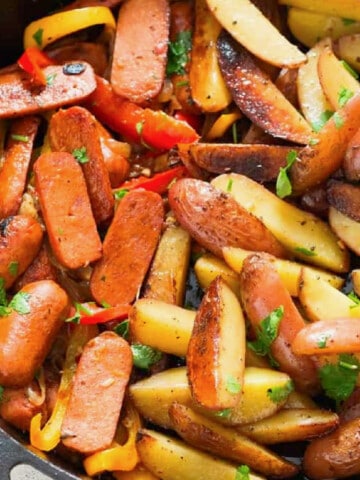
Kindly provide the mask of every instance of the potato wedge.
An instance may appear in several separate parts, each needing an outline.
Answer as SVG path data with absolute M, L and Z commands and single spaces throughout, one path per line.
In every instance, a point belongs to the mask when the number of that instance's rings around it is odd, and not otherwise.
M 360 94 L 355 94 L 352 98 L 330 118 L 318 134 L 317 139 L 320 141 L 315 145 L 305 147 L 300 153 L 297 160 L 292 166 L 290 174 L 294 194 L 300 194 L 322 183 L 339 168 L 340 168 L 347 148 L 348 143 L 356 132 L 359 126 L 360 104 Z
M 346 19 L 335 16 L 331 16 L 313 11 L 292 7 L 288 9 L 288 25 L 295 38 L 308 47 L 312 47 L 321 39 L 328 37 L 335 40 L 345 35 L 355 34 L 360 32 L 360 22 L 345 21 Z
M 328 0 L 325 2 L 322 0 L 279 0 L 280 4 L 301 8 L 303 9 L 335 16 L 348 19 L 359 20 L 360 22 L 360 6 L 358 0 L 341 0 L 339 3 L 339 0 Z
M 305 145 L 316 135 L 303 117 L 272 82 L 269 76 L 259 68 L 251 54 L 243 47 L 237 44 L 235 40 L 228 34 L 222 33 L 219 37 L 217 44 L 219 59 L 219 64 L 225 80 L 239 109 L 255 124 L 271 135 Z
M 216 42 L 221 30 L 221 26 L 209 10 L 207 5 L 206 0 L 195 0 L 195 27 L 192 41 L 191 62 L 189 75 L 192 97 L 196 104 L 205 112 L 216 112 L 222 110 L 231 103 L 232 98 L 222 76 L 218 62 L 216 47 Z
M 322 270 L 299 263 L 287 260 L 278 259 L 269 255 L 268 259 L 272 262 L 289 292 L 291 296 L 296 297 L 298 296 L 299 285 L 301 270 L 303 269 L 309 269 L 325 281 L 326 281 L 335 288 L 340 289 L 344 283 L 344 279 L 340 277 Z M 249 251 L 233 247 L 223 247 L 223 256 L 227 264 L 231 267 L 231 271 L 239 273 L 241 272 L 244 260 L 254 252 Z
M 360 308 L 347 296 L 308 270 L 303 270 L 300 277 L 299 290 L 299 299 L 306 315 L 309 320 L 314 321 L 343 317 L 360 317 Z
M 348 248 L 358 255 L 360 255 L 360 223 L 353 220 L 343 214 L 338 210 L 333 207 L 330 207 L 329 212 L 329 223 L 331 227 L 335 233 L 342 241 Z
M 236 107 L 236 110 L 232 112 L 228 113 L 222 113 L 215 121 L 210 128 L 202 138 L 206 141 L 210 141 L 215 140 L 222 137 L 226 132 L 236 121 L 242 117 L 242 115 Z
M 139 439 L 137 443 L 137 449 L 142 462 L 153 474 L 159 477 L 163 480 L 234 480 L 236 476 L 237 468 L 229 462 L 217 459 L 210 455 L 195 449 L 187 445 L 183 442 L 163 434 L 149 430 L 142 430 L 139 435 Z M 264 477 L 249 473 L 249 480 L 265 480 Z
M 294 390 L 289 395 L 285 404 L 283 408 L 286 409 L 314 409 L 318 408 L 316 403 L 314 402 L 310 396 L 298 391 Z
M 241 396 L 245 363 L 246 328 L 245 321 L 240 304 L 236 296 L 221 277 L 217 277 L 210 285 L 204 296 L 196 315 L 186 357 L 187 361 L 188 375 L 192 396 L 195 402 L 204 407 L 213 410 L 221 410 L 235 407 L 238 403 Z
M 290 43 L 256 7 L 250 0 L 207 0 L 210 9 L 214 15 L 221 24 L 236 40 L 257 57 L 274 66 L 295 68 L 305 62 L 306 58 L 298 48 Z
M 346 151 L 344 159 L 342 164 L 342 168 L 346 179 L 352 182 L 358 182 L 360 179 L 360 128 L 359 128 L 349 142 Z
M 359 83 L 349 71 L 344 66 L 338 58 L 334 54 L 331 47 L 327 44 L 319 55 L 318 62 L 318 72 L 321 85 L 325 95 L 328 99 L 332 107 L 332 109 L 337 110 L 342 107 L 349 98 L 359 91 L 360 87 Z
M 347 250 L 339 246 L 338 239 L 327 224 L 312 214 L 301 210 L 279 198 L 259 184 L 244 176 L 236 174 L 225 174 L 217 177 L 211 181 L 213 186 L 225 192 L 230 181 L 232 186 L 230 194 L 241 206 L 263 221 L 263 222 L 281 243 L 296 257 L 308 263 L 337 272 L 347 272 L 349 264 L 349 255 Z
M 137 465 L 133 470 L 129 472 L 125 472 L 117 471 L 112 472 L 113 477 L 117 480 L 161 480 L 160 478 L 154 475 L 147 469 L 143 466 L 141 465 Z
M 170 187 L 168 196 L 170 206 L 176 218 L 198 243 L 221 258 L 223 246 L 236 246 L 266 251 L 280 257 L 286 255 L 285 250 L 260 220 L 251 214 L 229 195 L 217 189 L 206 182 L 195 179 L 185 178 L 179 180 Z
M 354 291 L 356 294 L 356 295 L 360 296 L 360 269 L 354 269 L 351 273 L 351 278 L 353 286 Z
M 204 290 L 208 288 L 211 283 L 217 276 L 221 276 L 234 293 L 239 297 L 240 293 L 239 280 L 238 274 L 236 273 L 223 261 L 217 257 L 211 254 L 205 254 L 196 260 L 194 267 L 195 274 L 200 285 Z
M 295 475 L 298 471 L 298 467 L 275 454 L 269 450 L 255 443 L 239 433 L 235 429 L 222 426 L 185 406 L 175 402 L 169 409 L 169 414 L 174 428 L 183 440 L 196 448 L 235 462 L 248 465 L 252 469 L 262 474 L 277 478 L 285 478 Z
M 329 204 L 335 208 L 343 214 L 350 218 L 356 222 L 360 222 L 360 187 L 345 182 L 332 180 L 328 185 L 327 190 L 327 196 Z
M 295 148 L 284 146 L 275 145 L 227 144 L 214 144 L 198 143 L 190 146 L 190 153 L 196 163 L 202 168 L 210 172 L 219 174 L 230 172 L 239 173 L 249 177 L 258 182 L 262 183 L 275 180 L 278 175 L 280 167 L 286 166 L 286 158 L 288 153 Z
M 356 33 L 352 35 L 345 35 L 339 38 L 336 43 L 335 47 L 338 55 L 341 59 L 346 61 L 352 68 L 359 72 L 360 70 L 360 60 L 359 56 L 360 42 L 360 33 Z
M 298 69 L 297 85 L 298 95 L 301 111 L 308 122 L 315 127 L 321 124 L 321 117 L 326 111 L 330 111 L 332 107 L 324 94 L 319 78 L 318 71 L 318 63 L 319 57 L 324 48 L 331 43 L 330 39 L 326 38 L 316 44 L 312 49 L 308 51 L 307 56 L 308 61 Z
M 195 318 L 196 312 L 189 310 L 154 299 L 140 299 L 135 302 L 132 308 L 129 315 L 131 338 L 135 341 L 158 349 L 163 352 L 179 356 L 185 356 L 193 327 Z
M 182 305 L 184 296 L 186 279 L 189 263 L 190 255 L 191 239 L 189 233 L 179 226 L 173 225 L 169 225 L 160 239 L 144 288 L 143 297 L 157 299 L 169 303 L 173 303 L 177 305 Z
M 262 444 L 268 445 L 285 442 L 304 441 L 325 434 L 336 428 L 339 422 L 337 414 L 329 411 L 318 409 L 285 409 L 278 412 L 272 416 L 255 423 L 241 426 L 236 429 L 253 440 Z
M 190 406 L 205 415 L 227 425 L 235 425 L 254 422 L 274 414 L 285 404 L 289 388 L 290 377 L 282 372 L 264 368 L 247 367 L 244 372 L 243 391 L 239 403 L 232 410 L 224 410 L 218 414 L 197 406 L 192 400 L 185 366 L 164 371 L 133 384 L 129 387 L 130 395 L 139 413 L 152 422 L 166 428 L 171 428 L 171 423 L 168 413 L 169 406 L 175 402 Z M 268 394 L 269 389 L 285 392 L 282 397 L 275 399 Z

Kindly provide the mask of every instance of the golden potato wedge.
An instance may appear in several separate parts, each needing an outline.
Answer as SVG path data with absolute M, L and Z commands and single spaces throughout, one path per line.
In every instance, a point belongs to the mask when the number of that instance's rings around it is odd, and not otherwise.
M 171 423 L 168 413 L 169 406 L 175 402 L 190 406 L 205 415 L 227 425 L 235 425 L 254 422 L 272 415 L 284 405 L 290 390 L 291 380 L 289 376 L 282 372 L 264 368 L 247 367 L 244 372 L 243 391 L 239 402 L 234 409 L 224 410 L 219 413 L 213 412 L 195 405 L 192 400 L 185 366 L 164 371 L 132 384 L 129 389 L 131 397 L 135 406 L 141 415 L 155 424 L 171 429 Z M 276 391 L 284 393 L 279 398 L 275 398 L 268 394 L 269 390 Z
M 143 466 L 141 465 L 137 465 L 132 471 L 128 472 L 117 471 L 111 472 L 112 476 L 117 480 L 160 480 L 160 478 L 154 475 L 147 469 Z
M 138 436 L 137 449 L 142 462 L 153 474 L 164 480 L 235 480 L 238 468 L 229 462 L 215 458 L 208 454 L 195 449 L 187 445 L 183 442 L 163 434 L 150 430 L 143 429 Z M 264 477 L 249 473 L 249 480 L 265 480 Z
M 173 225 L 168 225 L 160 240 L 144 287 L 143 297 L 157 299 L 169 303 L 173 303 L 177 305 L 182 305 L 184 296 L 186 280 L 188 270 L 190 255 L 191 239 L 189 233 L 179 226 Z
M 360 42 L 360 36 L 359 32 L 351 35 L 345 35 L 339 38 L 336 43 L 335 47 L 338 55 L 341 59 L 345 61 L 354 69 L 359 72 L 360 70 L 360 60 L 359 56 Z M 360 25 L 359 28 L 360 31 Z
M 318 62 L 319 56 L 326 46 L 331 43 L 330 38 L 326 38 L 316 44 L 312 49 L 308 51 L 307 56 L 308 61 L 299 68 L 297 80 L 297 88 L 300 107 L 303 114 L 307 121 L 316 128 L 322 124 L 322 116 L 325 112 L 330 111 L 332 107 L 324 94 L 319 78 L 318 71 Z
M 210 9 L 214 15 L 221 24 L 236 40 L 257 57 L 274 66 L 295 68 L 306 61 L 305 57 L 299 49 L 288 41 L 261 12 L 250 0 L 207 0 Z
M 224 427 L 192 410 L 188 407 L 175 402 L 169 409 L 169 414 L 174 428 L 181 438 L 194 447 L 238 463 L 247 465 L 252 469 L 262 474 L 277 478 L 284 478 L 294 476 L 298 471 L 298 467 L 237 432 L 234 428 Z
M 299 194 L 303 193 L 327 180 L 327 178 L 340 168 L 347 148 L 348 143 L 356 132 L 359 125 L 358 119 L 360 114 L 360 93 L 356 94 L 326 122 L 324 126 L 318 134 L 317 140 L 319 140 L 316 145 L 310 145 L 304 148 L 300 153 L 297 160 L 293 165 L 290 172 L 291 181 L 294 193 Z
M 327 196 L 329 204 L 342 213 L 356 222 L 360 222 L 360 189 L 358 186 L 347 183 L 340 181 L 333 180 L 328 184 L 327 191 Z
M 353 286 L 354 291 L 356 294 L 356 295 L 360 296 L 360 269 L 353 269 L 351 273 L 351 278 Z
M 353 220 L 343 214 L 338 210 L 333 207 L 330 207 L 329 212 L 329 223 L 331 227 L 335 233 L 342 241 L 348 248 L 358 255 L 360 255 L 360 223 Z
M 335 40 L 345 35 L 355 34 L 360 32 L 360 22 L 347 21 L 347 19 L 315 12 L 298 8 L 292 7 L 288 9 L 288 25 L 295 38 L 308 47 L 312 47 L 321 39 L 328 37 Z
M 249 177 L 256 181 L 261 183 L 273 181 L 277 178 L 280 167 L 286 166 L 286 157 L 293 148 L 285 146 L 274 145 L 250 144 L 214 144 L 198 143 L 190 146 L 190 153 L 196 163 L 202 168 L 210 172 L 219 174 L 230 172 L 239 173 Z M 296 152 L 299 149 L 295 148 Z
M 298 295 L 300 275 L 302 269 L 309 269 L 325 281 L 339 290 L 344 285 L 344 279 L 338 276 L 319 269 L 295 262 L 276 258 L 269 255 L 268 260 L 272 262 L 289 292 L 292 297 L 297 297 Z M 223 247 L 223 256 L 227 264 L 231 267 L 231 271 L 239 273 L 241 272 L 244 260 L 254 252 L 249 251 L 233 247 Z
M 337 414 L 326 410 L 301 408 L 299 409 L 285 409 L 278 412 L 272 416 L 255 423 L 237 427 L 238 431 L 255 441 L 266 445 L 287 442 L 301 441 L 311 439 L 329 432 L 338 426 L 339 420 Z
M 209 10 L 207 5 L 206 0 L 195 0 L 195 27 L 192 41 L 191 62 L 189 75 L 192 97 L 196 104 L 205 112 L 216 112 L 221 110 L 231 103 L 231 95 L 224 81 L 219 67 L 216 49 L 216 42 L 221 30 L 221 26 Z
M 295 390 L 290 393 L 284 406 L 282 407 L 285 409 L 314 409 L 318 408 L 316 403 L 314 402 L 310 396 L 301 392 Z
M 312 272 L 304 269 L 301 273 L 299 287 L 299 299 L 306 315 L 309 320 L 314 321 L 343 317 L 360 317 L 360 307 L 355 304 L 350 298 L 329 284 Z
M 217 257 L 211 254 L 204 254 L 196 260 L 194 267 L 195 274 L 200 285 L 204 290 L 208 288 L 211 283 L 217 276 L 221 276 L 234 293 L 239 297 L 239 278 L 237 273 L 236 273 L 223 261 Z
M 263 222 L 279 241 L 296 257 L 308 263 L 337 272 L 347 272 L 349 264 L 349 254 L 347 250 L 339 246 L 338 239 L 326 223 L 310 213 L 303 211 L 279 198 L 262 186 L 247 177 L 237 174 L 223 174 L 212 180 L 212 185 L 225 192 L 230 181 L 232 186 L 230 194 L 240 205 L 258 218 L 261 218 Z
M 219 275 L 210 285 L 204 296 L 196 315 L 186 357 L 190 388 L 194 401 L 200 405 L 211 410 L 221 410 L 235 407 L 239 401 L 242 391 L 245 362 L 246 328 L 245 321 L 240 304 L 236 296 Z
M 226 132 L 236 121 L 242 117 L 242 115 L 238 109 L 234 111 L 229 113 L 223 113 L 217 118 L 203 137 L 205 141 L 215 140 L 222 137 Z
M 191 235 L 199 244 L 221 258 L 223 246 L 236 246 L 258 250 L 266 251 L 280 257 L 286 256 L 285 250 L 260 220 L 251 214 L 229 195 L 207 183 L 198 179 L 184 178 L 179 180 L 170 187 L 168 195 L 170 206 L 177 220 Z M 229 186 L 225 185 L 225 191 Z
M 343 106 L 354 94 L 358 92 L 360 88 L 360 84 L 343 64 L 335 55 L 329 45 L 326 45 L 319 54 L 318 63 L 318 72 L 321 85 L 325 95 L 328 99 L 331 105 L 333 110 L 337 110 Z
M 219 59 L 219 64 L 225 80 L 236 104 L 243 113 L 255 124 L 271 135 L 305 145 L 316 135 L 303 117 L 272 82 L 269 76 L 259 68 L 251 54 L 226 33 L 222 33 L 219 37 L 217 44 Z
M 179 356 L 185 356 L 193 327 L 195 318 L 196 312 L 154 299 L 140 299 L 135 302 L 129 314 L 129 321 L 131 338 L 135 341 L 158 349 L 163 352 Z
M 356 0 L 328 0 L 325 2 L 322 0 L 279 0 L 280 5 L 281 4 L 299 8 L 316 12 L 323 13 L 336 16 L 347 19 L 360 20 L 360 3 Z

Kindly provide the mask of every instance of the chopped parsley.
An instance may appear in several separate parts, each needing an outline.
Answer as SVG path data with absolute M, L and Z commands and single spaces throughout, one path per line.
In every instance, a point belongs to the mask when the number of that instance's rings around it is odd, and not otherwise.
M 325 110 L 327 111 L 322 112 L 318 120 L 312 123 L 312 127 L 314 131 L 318 133 L 322 129 L 329 119 L 333 116 L 334 112 L 329 110 Z
M 319 369 L 319 376 L 322 387 L 328 397 L 336 401 L 337 406 L 351 395 L 356 385 L 357 378 L 359 373 L 360 362 L 356 358 L 349 354 L 340 354 L 339 359 L 337 364 L 329 364 L 325 365 Z
M 315 251 L 315 247 L 310 249 L 308 249 L 304 247 L 297 247 L 293 250 L 296 252 L 310 257 L 317 256 L 317 254 Z
M 230 374 L 227 378 L 226 385 L 226 390 L 231 394 L 237 394 L 241 392 L 241 385 L 236 379 L 236 378 L 231 375 Z
M 87 151 L 85 146 L 78 148 L 73 150 L 72 154 L 75 159 L 81 164 L 84 164 L 90 161 L 87 155 Z
M 144 121 L 140 121 L 136 123 L 135 128 L 138 135 L 141 136 L 143 131 L 144 125 Z
M 128 192 L 129 194 L 129 190 L 125 189 L 122 189 L 114 191 L 114 198 L 117 200 L 121 200 Z
M 294 390 L 294 385 L 292 381 L 293 380 L 289 380 L 285 385 L 278 387 L 271 388 L 267 390 L 267 395 L 270 399 L 274 403 L 278 404 L 282 402 L 287 399 L 288 395 Z
M 14 296 L 8 305 L 8 308 L 15 311 L 20 314 L 26 314 L 30 313 L 30 306 L 28 302 L 31 296 L 29 293 L 19 291 L 15 296 Z
M 227 192 L 231 192 L 232 190 L 233 183 L 233 179 L 229 179 L 229 180 L 227 184 L 226 190 Z
M 288 176 L 288 171 L 297 159 L 297 152 L 294 150 L 290 150 L 286 157 L 286 166 L 280 168 L 276 183 L 276 193 L 280 198 L 284 198 L 292 193 L 292 186 L 290 180 Z
M 330 337 L 326 335 L 322 335 L 317 342 L 317 344 L 320 349 L 326 348 L 327 341 L 329 338 Z
M 181 75 L 185 73 L 185 67 L 189 60 L 189 53 L 191 50 L 192 45 L 191 38 L 191 31 L 184 31 L 178 33 L 175 41 L 169 43 L 167 65 L 166 70 L 166 74 L 169 76 L 175 74 Z
M 100 303 L 102 307 L 106 309 L 111 308 L 111 304 L 110 304 L 104 300 L 102 301 L 100 302 L 102 303 Z
M 120 336 L 127 340 L 129 337 L 129 320 L 125 320 L 123 321 L 114 327 L 114 332 Z
M 234 480 L 250 480 L 250 468 L 246 465 L 242 465 L 238 467 L 237 466 L 235 478 Z
M 216 416 L 220 418 L 227 418 L 231 415 L 232 411 L 229 407 L 228 409 L 224 409 L 219 411 L 215 413 Z
M 3 399 L 4 387 L 0 385 L 0 403 L 1 403 Z
M 341 60 L 341 62 L 343 66 L 355 79 L 359 79 L 359 75 L 345 60 Z
M 177 87 L 189 86 L 189 81 L 185 80 L 184 81 L 180 81 L 176 83 L 176 87 Z
M 9 311 L 6 293 L 5 286 L 5 281 L 4 279 L 0 277 L 0 316 L 4 316 L 9 315 L 10 311 Z
M 17 261 L 11 261 L 8 266 L 8 270 L 10 274 L 10 275 L 15 276 L 18 274 L 18 270 L 19 264 Z
M 32 36 L 33 40 L 34 39 L 38 46 L 42 46 L 43 36 L 44 29 L 43 28 L 39 28 Z
M 350 309 L 355 308 L 360 305 L 360 299 L 356 294 L 354 291 L 352 291 L 347 294 L 349 295 L 347 295 L 350 300 L 354 302 L 354 305 L 352 305 L 351 304 Z
M 277 338 L 279 325 L 282 318 L 284 314 L 284 307 L 281 305 L 270 313 L 266 318 L 261 321 L 259 326 L 256 331 L 257 341 L 248 342 L 248 346 L 257 354 L 261 356 L 268 356 L 273 366 L 278 366 L 277 362 L 273 358 L 270 351 L 271 345 L 276 338 Z
M 342 107 L 353 97 L 354 93 L 354 92 L 344 87 L 342 87 L 339 92 L 338 95 L 338 102 L 340 106 L 341 107 Z
M 89 316 L 93 314 L 93 312 L 80 303 L 74 302 L 75 310 L 75 314 L 71 317 L 68 318 L 64 321 L 67 323 L 72 323 L 79 324 L 82 314 Z
M 335 112 L 333 116 L 333 118 L 336 128 L 338 129 L 342 128 L 344 124 L 344 120 L 341 116 L 339 112 Z
M 314 146 L 318 144 L 320 140 L 316 138 L 311 138 L 309 142 L 310 147 L 311 146 Z
M 25 143 L 27 143 L 29 141 L 29 137 L 25 135 L 13 134 L 11 134 L 11 139 Z
M 353 24 L 356 23 L 356 20 L 351 19 L 347 18 L 343 18 L 341 19 L 344 26 L 348 26 Z
M 57 75 L 57 73 L 53 73 L 46 76 L 46 85 L 48 86 L 52 86 Z
M 238 138 L 237 125 L 235 121 L 232 125 L 232 131 L 233 143 L 237 144 L 238 142 Z
M 162 358 L 162 354 L 159 350 L 155 349 L 150 346 L 137 343 L 132 345 L 131 346 L 133 357 L 134 366 L 143 369 L 147 369 L 151 366 L 156 363 Z

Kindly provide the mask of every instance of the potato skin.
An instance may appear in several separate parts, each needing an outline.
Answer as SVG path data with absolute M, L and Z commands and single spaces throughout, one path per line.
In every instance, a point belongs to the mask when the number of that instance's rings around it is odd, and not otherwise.
M 315 440 L 306 449 L 303 461 L 303 467 L 306 475 L 313 480 L 325 480 L 337 479 L 360 474 L 360 418 L 357 418 L 341 425 L 339 428 L 330 434 Z
M 187 178 L 179 180 L 169 189 L 169 204 L 179 222 L 191 235 L 196 241 L 222 259 L 222 248 L 226 246 L 233 246 L 258 251 L 265 251 L 279 257 L 287 257 L 286 251 L 269 230 L 257 219 L 227 194 L 218 190 L 206 182 L 200 180 Z
M 360 222 L 360 187 L 354 185 L 348 184 L 344 182 L 332 180 L 329 184 L 327 190 L 327 197 L 329 204 L 338 210 L 343 214 L 349 217 L 356 222 Z

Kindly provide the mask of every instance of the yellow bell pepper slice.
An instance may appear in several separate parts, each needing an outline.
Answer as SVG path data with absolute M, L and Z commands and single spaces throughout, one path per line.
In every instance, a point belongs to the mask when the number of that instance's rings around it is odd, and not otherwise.
M 41 430 L 41 423 L 42 417 L 41 413 L 36 414 L 31 420 L 30 429 L 30 444 L 40 450 L 45 451 L 49 451 L 55 448 L 60 441 L 61 427 L 70 396 L 72 379 L 75 373 L 77 364 L 76 360 L 84 345 L 97 334 L 97 330 L 96 326 L 81 325 L 77 325 L 74 329 L 69 341 L 69 345 L 67 349 L 61 380 L 54 409 L 46 425 Z
M 126 442 L 122 445 L 114 441 L 110 448 L 96 453 L 87 457 L 83 463 L 87 475 L 91 476 L 99 474 L 105 471 L 132 471 L 139 462 L 139 458 L 136 447 L 136 437 L 141 425 L 139 414 L 131 404 L 132 403 L 127 403 L 125 407 L 126 409 L 126 416 L 120 424 L 119 427 L 120 430 L 124 425 L 128 432 L 128 437 Z
M 240 111 L 233 111 L 235 112 L 221 114 L 216 120 L 206 135 L 206 140 L 210 141 L 218 138 L 222 137 L 225 133 L 237 120 L 241 118 L 241 114 Z
M 25 49 L 29 47 L 37 47 L 41 49 L 61 38 L 77 31 L 91 26 L 103 24 L 112 30 L 115 30 L 116 26 L 115 18 L 109 8 L 101 6 L 94 6 L 60 12 L 34 21 L 27 26 L 24 32 L 24 36 L 23 41 Z

